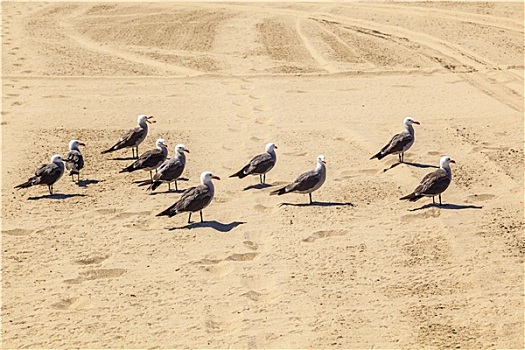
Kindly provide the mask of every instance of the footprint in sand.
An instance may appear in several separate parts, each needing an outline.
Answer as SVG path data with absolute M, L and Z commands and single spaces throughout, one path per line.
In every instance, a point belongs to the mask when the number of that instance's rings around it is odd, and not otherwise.
M 33 232 L 32 230 L 28 230 L 22 229 L 17 228 L 17 229 L 6 230 L 2 230 L 2 235 L 7 234 L 7 235 L 20 236 L 24 236 L 29 235 Z
M 69 298 L 63 299 L 56 303 L 52 304 L 52 308 L 59 310 L 83 310 L 88 309 L 91 307 L 91 303 L 89 299 L 80 297 L 72 297 L 74 298 Z
M 253 110 L 259 112 L 267 111 L 271 110 L 271 107 L 267 105 L 257 105 L 253 107 Z
M 411 214 L 403 215 L 400 219 L 404 222 L 409 222 L 420 219 L 436 218 L 440 216 L 441 212 L 440 208 L 434 207 L 433 207 L 421 213 L 415 214 Z
M 250 241 L 246 240 L 248 241 L 243 241 L 243 244 L 247 247 L 253 250 L 257 250 L 258 248 L 258 244 L 256 242 Z
M 485 201 L 492 199 L 496 196 L 492 194 L 474 194 L 466 197 L 465 202 L 468 203 L 482 202 Z
M 327 238 L 337 236 L 343 236 L 349 233 L 348 230 L 324 230 L 322 231 L 318 231 L 307 237 L 301 240 L 304 242 L 313 242 L 319 239 Z
M 114 278 L 119 277 L 128 271 L 125 269 L 98 269 L 94 270 L 90 270 L 81 272 L 77 278 L 64 280 L 64 283 L 71 284 L 79 284 L 85 281 L 100 279 Z
M 98 264 L 105 260 L 109 258 L 109 254 L 101 255 L 93 254 L 95 255 L 90 255 L 83 257 L 78 258 L 73 261 L 73 263 L 81 265 L 87 265 Z
M 226 260 L 237 261 L 249 261 L 254 260 L 258 253 L 252 252 L 248 253 L 235 253 L 227 257 Z
M 233 263 L 229 262 L 224 262 L 224 261 L 214 265 L 202 266 L 202 268 L 206 271 L 214 274 L 218 276 L 219 277 L 223 277 L 229 274 L 235 270 L 235 267 Z

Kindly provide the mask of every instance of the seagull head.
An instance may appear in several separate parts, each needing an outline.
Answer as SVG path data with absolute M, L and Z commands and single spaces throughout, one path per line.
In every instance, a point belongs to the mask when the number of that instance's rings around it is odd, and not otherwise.
M 166 148 L 167 146 L 167 145 L 164 139 L 160 138 L 156 140 L 156 146 L 158 149 L 162 149 L 163 147 Z
M 190 151 L 184 146 L 186 145 L 181 144 L 177 144 L 175 147 L 175 152 L 182 154 L 182 152 L 185 152 L 190 153 Z
M 319 164 L 323 163 L 321 164 L 326 164 L 325 156 L 324 155 L 320 155 L 317 157 L 317 161 Z
M 202 184 L 210 184 L 212 181 L 212 179 L 220 180 L 220 178 L 219 177 L 214 175 L 210 172 L 208 171 L 206 171 L 202 173 L 200 179 Z
M 443 168 L 448 168 L 450 165 L 450 163 L 456 163 L 455 161 L 448 156 L 444 156 L 440 158 L 440 167 Z
M 404 125 L 411 126 L 409 125 L 415 124 L 420 125 L 420 122 L 417 121 L 410 117 L 406 117 L 404 120 Z
M 274 152 L 274 148 L 275 149 L 279 148 L 273 143 L 268 143 L 265 148 L 268 153 Z
M 57 154 L 56 154 L 51 157 L 51 163 L 60 163 L 64 161 L 65 161 L 61 155 Z
M 78 150 L 78 147 L 81 146 L 85 146 L 85 144 L 84 143 L 77 140 L 71 140 L 69 143 L 69 149 L 72 150 Z
M 152 124 L 150 123 L 155 123 L 154 119 L 153 121 L 151 120 L 153 117 L 154 116 L 148 116 L 146 115 L 142 114 L 138 116 L 137 121 L 139 125 L 145 125 L 146 122 Z

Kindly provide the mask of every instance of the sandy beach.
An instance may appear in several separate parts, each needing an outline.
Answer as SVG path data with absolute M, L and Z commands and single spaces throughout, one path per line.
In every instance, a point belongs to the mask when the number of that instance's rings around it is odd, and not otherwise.
M 524 5 L 520 2 L 320 2 L 316 3 L 206 2 L 2 2 L 2 349 L 138 348 L 465 349 L 524 349 L 524 116 Z M 132 162 L 130 149 L 100 154 L 136 124 L 139 113 L 156 117 L 139 151 L 154 149 L 156 138 L 166 139 L 170 157 L 180 142 L 190 150 L 179 191 L 168 191 L 165 183 L 152 193 L 132 182 L 150 177 L 148 172 L 118 173 Z M 66 154 L 69 140 L 80 139 L 86 164 L 76 184 L 66 174 L 54 185 L 55 195 L 50 197 L 46 185 L 15 190 L 54 154 Z M 215 198 L 203 212 L 203 224 L 195 213 L 189 225 L 185 213 L 170 218 L 154 216 L 180 198 L 183 189 L 198 185 L 201 172 L 209 170 L 222 179 L 215 182 Z M 442 155 L 453 157 L 452 182 L 442 196 L 443 207 L 433 206 L 431 197 L 408 203 L 398 199 L 412 192 L 424 175 L 435 170 Z M 268 195 L 314 167 L 318 154 L 327 157 L 327 179 L 308 206 L 308 194 Z M 416 118 L 414 145 L 404 155 L 407 164 L 397 164 L 397 156 L 370 160 L 402 127 L 405 116 Z M 277 144 L 277 165 L 266 175 L 267 186 L 259 186 L 259 177 L 229 178 L 270 142 Z

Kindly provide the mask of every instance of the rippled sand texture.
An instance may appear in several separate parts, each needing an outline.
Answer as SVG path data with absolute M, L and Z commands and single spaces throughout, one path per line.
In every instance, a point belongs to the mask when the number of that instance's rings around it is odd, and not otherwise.
M 2 2 L 2 335 L 4 348 L 323 348 L 500 349 L 523 348 L 523 228 L 523 3 L 394 3 L 60 3 Z M 170 157 L 177 142 L 191 150 L 179 189 L 197 185 L 201 171 L 212 170 L 218 177 L 215 199 L 204 212 L 204 223 L 186 224 L 187 214 L 171 218 L 154 216 L 181 197 L 163 185 L 152 195 L 131 182 L 147 178 L 147 172 L 119 173 L 129 163 L 130 150 L 100 155 L 133 125 L 139 113 L 156 116 L 140 153 L 152 148 L 158 136 L 168 141 Z M 55 153 L 65 153 L 70 139 L 81 139 L 86 162 L 78 185 L 65 176 L 55 186 L 56 195 L 50 198 L 45 187 L 14 190 Z M 443 195 L 443 208 L 433 207 L 429 197 L 414 203 L 397 200 L 412 191 L 445 153 L 455 159 L 452 184 Z M 268 196 L 270 192 L 313 167 L 318 154 L 327 156 L 327 179 L 309 207 L 307 195 Z M 396 155 L 379 161 L 368 159 L 400 130 L 405 115 L 417 119 L 415 145 L 404 155 L 408 164 L 397 165 Z M 228 178 L 269 142 L 277 143 L 277 165 L 266 177 L 269 186 L 258 186 L 258 177 Z

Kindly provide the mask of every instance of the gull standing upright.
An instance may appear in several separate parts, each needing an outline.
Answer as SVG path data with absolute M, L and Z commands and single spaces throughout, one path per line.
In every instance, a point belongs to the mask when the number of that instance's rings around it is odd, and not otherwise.
M 66 169 L 70 171 L 70 175 L 73 182 L 74 180 L 74 174 L 77 174 L 78 178 L 78 181 L 80 181 L 80 171 L 84 166 L 84 161 L 83 156 L 80 151 L 78 147 L 86 145 L 84 143 L 77 140 L 71 140 L 69 143 L 69 148 L 70 150 L 66 157 L 65 163 Z
M 265 184 L 265 177 L 266 173 L 270 171 L 274 166 L 276 162 L 276 156 L 275 149 L 277 149 L 276 145 L 272 143 L 268 143 L 265 149 L 265 153 L 260 154 L 252 158 L 249 163 L 236 173 L 229 176 L 232 177 L 238 177 L 241 179 L 249 175 L 259 175 L 261 184 Z
M 25 183 L 15 186 L 16 189 L 22 188 L 26 188 L 37 185 L 47 185 L 51 196 L 53 193 L 53 185 L 62 177 L 65 168 L 64 164 L 64 160 L 61 155 L 52 155 L 50 164 L 42 164 L 36 171 L 34 176 L 28 179 Z
M 146 137 L 148 133 L 148 123 L 155 123 L 155 121 L 150 121 L 154 116 L 139 115 L 137 119 L 138 126 L 130 130 L 121 137 L 113 146 L 106 150 L 101 152 L 103 154 L 115 151 L 120 149 L 127 148 L 132 148 L 132 157 L 137 159 L 139 155 L 138 148 L 139 144 L 143 142 Z
M 158 139 L 156 142 L 156 148 L 148 151 L 142 154 L 137 160 L 127 167 L 121 170 L 120 173 L 127 172 L 131 172 L 142 169 L 146 171 L 150 170 L 150 177 L 152 182 L 153 180 L 152 170 L 156 169 L 160 165 L 164 162 L 167 156 L 167 145 L 164 139 Z
M 298 177 L 290 184 L 280 189 L 271 192 L 270 195 L 280 195 L 293 192 L 309 195 L 309 204 L 312 204 L 312 197 L 311 193 L 315 191 L 321 187 L 325 181 L 326 177 L 326 163 L 325 158 L 322 154 L 317 157 L 317 161 L 315 169 L 311 170 L 302 174 Z
M 191 213 L 199 211 L 201 222 L 203 222 L 202 210 L 208 206 L 214 197 L 214 187 L 212 179 L 220 180 L 221 179 L 208 171 L 204 171 L 200 177 L 201 185 L 189 188 L 183 193 L 180 199 L 171 206 L 155 216 L 167 216 L 171 217 L 179 213 L 185 212 L 189 212 L 188 223 L 191 223 Z
M 451 182 L 452 177 L 450 163 L 456 163 L 448 156 L 444 156 L 440 158 L 440 168 L 424 176 L 420 183 L 412 193 L 399 199 L 402 200 L 416 201 L 424 196 L 431 197 L 435 205 L 435 198 L 436 194 L 439 198 L 439 205 L 442 205 L 441 199 L 441 195 L 448 187 Z
M 370 158 L 371 159 L 377 158 L 379 160 L 390 154 L 394 155 L 398 153 L 399 162 L 402 163 L 404 162 L 404 152 L 408 150 L 413 144 L 415 140 L 415 136 L 414 129 L 412 125 L 413 124 L 421 125 L 419 122 L 410 117 L 406 117 L 403 121 L 404 126 L 405 130 L 400 133 L 393 136 L 389 143 L 384 146 L 379 152 Z
M 184 170 L 186 162 L 186 157 L 184 152 L 191 153 L 183 144 L 178 144 L 175 148 L 175 155 L 171 158 L 163 162 L 159 167 L 151 182 L 147 181 L 138 186 L 143 186 L 149 184 L 148 190 L 154 190 L 163 183 L 168 183 L 168 190 L 171 191 L 170 183 L 173 181 L 175 184 L 175 188 L 178 192 L 177 180 L 181 175 Z

